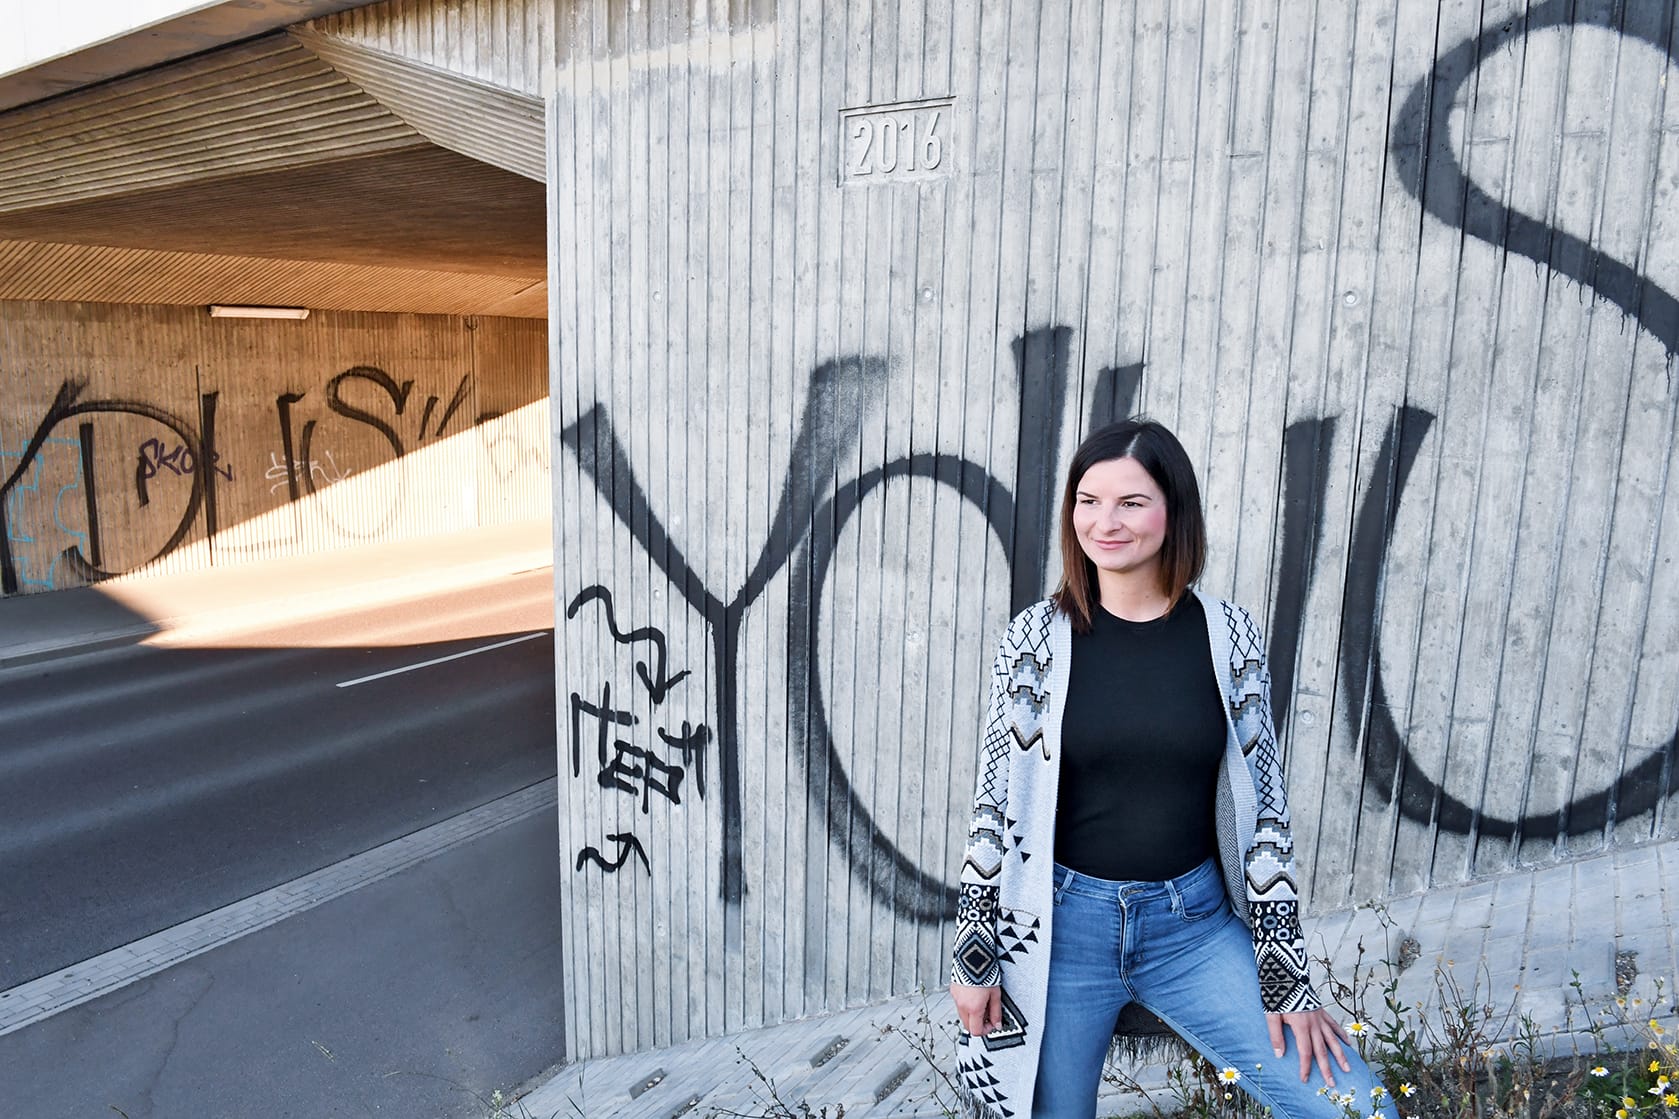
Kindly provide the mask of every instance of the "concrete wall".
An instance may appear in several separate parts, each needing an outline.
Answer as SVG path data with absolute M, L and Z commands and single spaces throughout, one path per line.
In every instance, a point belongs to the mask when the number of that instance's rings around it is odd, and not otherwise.
M 0 554 L 5 594 L 69 587 L 144 568 L 178 570 L 547 516 L 550 489 L 545 323 L 521 319 L 317 312 L 304 322 L 211 319 L 202 307 L 0 302 Z
M 982 668 L 1010 611 L 1051 582 L 1048 504 L 1059 466 L 1088 424 L 1136 409 L 1173 425 L 1201 468 L 1214 545 L 1205 585 L 1266 617 L 1302 860 L 1317 909 L 1674 833 L 1679 488 L 1673 481 L 1679 306 L 1679 92 L 1671 5 L 1591 2 L 1133 3 L 779 2 L 772 10 L 582 1 L 555 32 L 570 52 L 550 104 L 560 630 L 561 831 L 572 1056 L 611 1053 L 941 984 L 953 879 L 970 794 Z

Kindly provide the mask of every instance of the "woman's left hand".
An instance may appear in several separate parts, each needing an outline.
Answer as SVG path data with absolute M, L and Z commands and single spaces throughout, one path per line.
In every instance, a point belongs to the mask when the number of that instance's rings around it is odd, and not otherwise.
M 1281 1058 L 1285 1051 L 1283 1028 L 1285 1023 L 1293 1033 L 1300 1058 L 1300 1078 L 1302 1083 L 1308 1082 L 1311 1065 L 1315 1062 L 1328 1086 L 1333 1088 L 1335 1083 L 1330 1062 L 1332 1058 L 1342 1071 L 1351 1071 L 1341 1045 L 1352 1043 L 1342 1028 L 1326 1010 L 1320 1008 L 1314 1011 L 1266 1015 L 1271 1044 L 1276 1055 Z

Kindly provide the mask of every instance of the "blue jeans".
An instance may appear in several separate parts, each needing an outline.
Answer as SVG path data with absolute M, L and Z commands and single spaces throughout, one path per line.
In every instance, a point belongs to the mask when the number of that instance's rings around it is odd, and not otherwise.
M 1210 859 L 1195 869 L 1165 882 L 1117 881 L 1089 877 L 1056 864 L 1049 986 L 1032 1114 L 1035 1119 L 1093 1119 L 1103 1063 L 1119 1011 L 1133 999 L 1157 1015 L 1218 1069 L 1234 1068 L 1241 1074 L 1236 1086 L 1270 1108 L 1275 1119 L 1339 1119 L 1347 1113 L 1323 1094 L 1323 1077 L 1313 1066 L 1308 1083 L 1299 1081 L 1298 1054 L 1291 1030 L 1284 1030 L 1287 1053 L 1279 1060 L 1272 1050 L 1262 1005 L 1251 933 L 1231 910 L 1216 862 Z M 1343 1046 L 1352 1071 L 1332 1067 L 1336 1093 L 1354 1093 L 1356 1115 L 1398 1118 L 1391 1096 L 1371 1093 L 1380 1083 L 1352 1046 Z

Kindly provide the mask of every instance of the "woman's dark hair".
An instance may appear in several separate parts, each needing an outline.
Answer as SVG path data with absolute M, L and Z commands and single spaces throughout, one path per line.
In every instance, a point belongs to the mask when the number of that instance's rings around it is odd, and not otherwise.
M 1083 551 L 1074 528 L 1074 512 L 1079 484 L 1093 465 L 1127 457 L 1141 465 L 1163 492 L 1166 508 L 1166 531 L 1160 555 L 1161 588 L 1173 606 L 1200 576 L 1205 562 L 1206 536 L 1198 485 L 1191 461 L 1178 439 L 1165 426 L 1141 416 L 1107 425 L 1090 434 L 1076 450 L 1067 475 L 1062 496 L 1059 540 L 1063 570 L 1061 582 L 1051 599 L 1068 617 L 1076 633 L 1090 632 L 1094 610 L 1100 599 L 1096 567 Z

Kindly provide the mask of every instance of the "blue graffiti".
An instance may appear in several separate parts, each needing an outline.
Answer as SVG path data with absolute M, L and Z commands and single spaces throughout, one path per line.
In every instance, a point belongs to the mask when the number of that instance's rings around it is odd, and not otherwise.
M 81 445 L 74 439 L 52 437 L 45 440 L 40 453 L 28 464 L 22 477 L 6 497 L 5 533 L 16 559 L 19 585 L 43 589 L 58 588 L 58 572 L 65 548 L 62 540 L 44 538 L 49 531 L 58 537 L 71 537 L 84 551 L 90 542 L 87 529 L 76 527 L 85 516 L 85 502 L 82 490 L 83 469 Z M 44 510 L 43 486 L 51 493 L 52 481 L 45 481 L 51 456 L 51 478 L 68 480 L 58 486 L 52 503 L 54 525 L 31 524 L 25 510 Z M 9 450 L 0 442 L 0 462 L 24 459 L 24 449 Z M 51 561 L 43 566 L 34 563 L 30 553 L 44 548 Z M 0 465 L 0 477 L 10 472 Z

